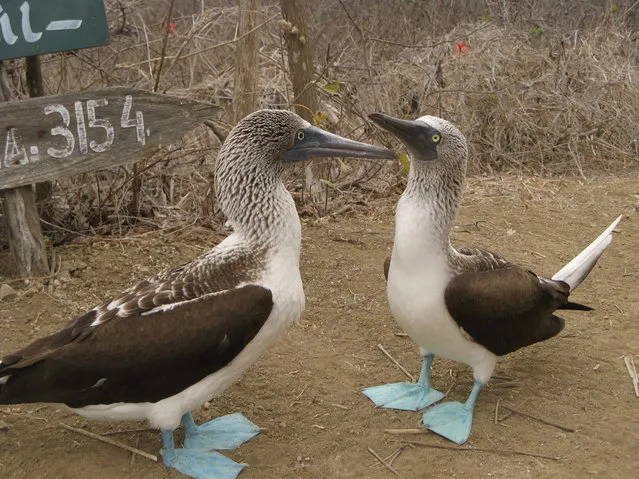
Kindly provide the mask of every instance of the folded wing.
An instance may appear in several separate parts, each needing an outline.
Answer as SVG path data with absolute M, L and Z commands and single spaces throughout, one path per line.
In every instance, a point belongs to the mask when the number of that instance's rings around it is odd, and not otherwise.
M 512 265 L 500 269 L 464 272 L 454 277 L 449 284 L 445 292 L 445 300 L 448 311 L 460 327 L 478 343 L 497 355 L 504 355 L 525 346 L 551 338 L 560 332 L 564 326 L 564 321 L 552 313 L 568 302 L 569 285 L 563 282 L 544 279 L 525 269 Z
M 223 367 L 233 360 L 258 333 L 270 315 L 273 304 L 271 291 L 258 285 L 249 285 L 207 294 L 194 299 L 157 306 L 150 300 L 134 308 L 123 309 L 127 314 L 116 314 L 104 321 L 96 321 L 97 310 L 93 310 L 74 321 L 58 333 L 39 339 L 22 350 L 3 358 L 0 364 L 0 379 L 5 378 L 5 383 L 0 382 L 0 403 L 54 402 L 66 404 L 71 407 L 122 402 L 154 402 L 177 393 Z

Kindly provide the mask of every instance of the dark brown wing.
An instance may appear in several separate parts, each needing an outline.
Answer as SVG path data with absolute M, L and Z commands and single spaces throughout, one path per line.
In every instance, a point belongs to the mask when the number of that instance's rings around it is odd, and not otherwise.
M 500 269 L 461 273 L 451 280 L 445 292 L 445 301 L 449 312 L 458 325 L 478 343 L 497 355 L 504 355 L 525 346 L 551 338 L 560 332 L 564 326 L 564 321 L 552 313 L 567 303 L 569 288 L 565 282 L 542 279 L 530 271 L 513 265 L 508 265 Z
M 194 300 L 203 296 L 234 288 L 237 284 L 250 282 L 256 268 L 256 258 L 251 254 L 237 254 L 231 257 L 220 258 L 216 261 L 207 261 L 207 254 L 191 262 L 164 272 L 139 282 L 83 315 L 69 322 L 66 327 L 57 333 L 37 340 L 16 353 L 3 357 L 0 366 L 0 378 L 5 367 L 21 360 L 23 367 L 36 362 L 54 350 L 73 341 L 81 341 L 83 335 L 94 330 L 86 327 L 95 322 L 105 323 L 116 318 L 124 318 L 148 312 L 154 308 Z
M 54 402 L 67 404 L 71 407 L 122 402 L 154 402 L 177 393 L 227 365 L 257 334 L 270 314 L 273 304 L 270 290 L 254 285 L 247 285 L 242 287 L 211 294 L 156 310 L 133 314 L 126 317 L 116 316 L 96 326 L 89 326 L 95 318 L 95 310 L 80 318 L 58 333 L 36 341 L 22 350 L 3 358 L 0 368 L 0 378 L 10 375 L 8 381 L 0 386 L 0 403 Z

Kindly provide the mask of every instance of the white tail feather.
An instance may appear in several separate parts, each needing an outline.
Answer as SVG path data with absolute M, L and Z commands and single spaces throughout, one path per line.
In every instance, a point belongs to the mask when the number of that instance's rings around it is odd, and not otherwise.
M 623 216 L 619 216 L 612 224 L 587 247 L 552 277 L 553 280 L 558 280 L 566 282 L 570 287 L 571 293 L 585 279 L 612 240 L 612 232 L 620 221 Z

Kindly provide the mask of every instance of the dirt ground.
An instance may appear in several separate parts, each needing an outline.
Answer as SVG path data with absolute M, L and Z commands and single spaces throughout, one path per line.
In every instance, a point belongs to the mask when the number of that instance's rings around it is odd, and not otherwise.
M 266 431 L 227 456 L 250 465 L 240 478 L 392 478 L 395 474 L 376 463 L 368 448 L 387 458 L 407 440 L 451 448 L 406 447 L 392 465 L 403 478 L 493 477 L 500 478 L 639 477 L 639 399 L 635 395 L 622 356 L 633 355 L 639 366 L 639 218 L 635 211 L 639 198 L 639 180 L 631 179 L 584 182 L 507 178 L 470 181 L 454 234 L 455 243 L 490 248 L 542 274 L 551 275 L 590 242 L 620 213 L 625 215 L 612 244 L 586 282 L 572 296 L 596 308 L 593 312 L 564 312 L 568 327 L 556 338 L 512 354 L 501 361 L 491 383 L 479 396 L 472 435 L 466 447 L 498 449 L 503 452 L 465 451 L 435 434 L 391 435 L 383 430 L 419 427 L 420 413 L 376 409 L 359 391 L 362 387 L 403 380 L 405 375 L 376 347 L 380 343 L 413 374 L 419 374 L 420 360 L 417 347 L 400 332 L 388 309 L 381 266 L 392 245 L 394 199 L 372 201 L 367 209 L 352 211 L 336 218 L 305 221 L 303 232 L 302 270 L 307 298 L 306 314 L 226 395 L 194 413 L 198 421 L 239 410 Z M 20 296 L 0 302 L 0 356 L 61 327 L 71 318 L 133 282 L 161 270 L 188 261 L 220 240 L 199 229 L 172 234 L 154 232 L 121 240 L 88 240 L 56 249 L 63 263 L 54 288 L 35 287 Z M 0 406 L 0 476 L 4 478 L 107 479 L 114 478 L 158 479 L 184 477 L 161 465 L 62 428 L 61 423 L 101 433 L 146 427 L 140 423 L 92 423 L 48 405 Z M 447 360 L 435 359 L 432 384 L 453 399 L 465 399 L 473 383 L 470 369 Z M 145 430 L 109 436 L 156 455 L 161 445 L 159 433 Z M 495 408 L 499 403 L 575 430 L 568 432 L 516 414 L 495 424 Z M 553 457 L 547 458 L 513 455 L 513 450 Z

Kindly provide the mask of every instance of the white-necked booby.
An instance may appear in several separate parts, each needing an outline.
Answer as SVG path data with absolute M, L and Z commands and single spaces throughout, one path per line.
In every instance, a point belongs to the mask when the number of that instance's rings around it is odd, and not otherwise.
M 190 263 L 142 281 L 71 322 L 63 329 L 1 359 L 0 366 L 0 404 L 40 402 L 58 403 L 89 419 L 145 420 L 163 432 L 163 463 L 196 478 L 233 478 L 245 467 L 211 450 L 234 449 L 258 433 L 259 429 L 240 414 L 230 414 L 197 427 L 190 412 L 227 389 L 290 324 L 300 319 L 305 303 L 299 267 L 301 228 L 294 201 L 280 178 L 284 165 L 316 157 L 395 158 L 395 152 L 340 137 L 312 126 L 292 112 L 281 110 L 262 110 L 245 117 L 230 133 L 219 153 L 215 169 L 215 184 L 218 203 L 233 228 L 233 233 L 213 249 Z M 183 449 L 174 448 L 173 432 L 183 420 L 186 438 Z
M 429 386 L 430 367 L 434 354 L 472 366 L 475 384 L 466 403 L 447 402 L 427 410 L 422 417 L 425 427 L 459 444 L 465 443 L 470 434 L 475 401 L 482 387 L 490 378 L 499 357 L 531 344 L 551 338 L 563 329 L 565 321 L 553 313 L 558 309 L 592 309 L 568 300 L 569 294 L 584 280 L 612 239 L 612 232 L 622 217 L 617 218 L 594 242 L 550 279 L 546 279 L 491 252 L 451 245 L 450 234 L 460 204 L 468 154 L 466 139 L 454 125 L 438 117 L 424 116 L 414 121 L 401 120 L 377 113 L 369 116 L 379 126 L 398 137 L 407 148 L 410 159 L 410 172 L 406 188 L 397 204 L 395 234 L 390 264 L 386 264 L 387 292 L 390 309 L 400 325 L 419 346 L 423 360 L 421 374 L 416 384 L 398 383 L 367 388 L 362 391 L 378 406 L 415 411 L 426 408 L 445 396 Z

